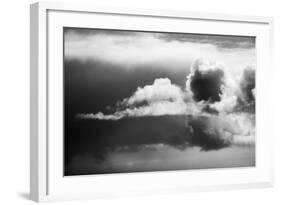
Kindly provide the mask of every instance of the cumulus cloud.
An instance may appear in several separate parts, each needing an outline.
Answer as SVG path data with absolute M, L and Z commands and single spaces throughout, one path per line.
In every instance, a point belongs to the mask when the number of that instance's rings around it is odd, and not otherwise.
M 81 113 L 77 115 L 78 118 L 87 119 L 99 119 L 116 120 L 127 117 L 171 115 L 180 114 L 197 114 L 203 111 L 207 113 L 216 114 L 227 111 L 229 112 L 233 110 L 237 103 L 236 88 L 232 85 L 237 85 L 228 78 L 232 75 L 226 75 L 225 67 L 221 64 L 201 59 L 199 59 L 194 62 L 190 73 L 187 77 L 186 84 L 186 88 L 184 89 L 172 83 L 170 79 L 166 78 L 161 78 L 155 79 L 151 85 L 147 85 L 143 87 L 138 87 L 134 93 L 129 97 L 122 100 L 116 103 L 115 108 L 116 111 L 111 114 L 95 113 Z
M 129 105 L 132 105 L 144 102 L 151 103 L 161 101 L 168 101 L 173 102 L 178 101 L 182 101 L 184 97 L 184 95 L 181 89 L 177 86 L 171 83 L 170 79 L 166 78 L 162 78 L 158 79 L 155 79 L 154 83 L 151 85 L 144 86 L 143 88 L 139 87 L 138 87 L 136 92 L 130 97 L 129 98 L 124 100 L 124 104 L 125 103 Z
M 80 119 L 86 119 L 123 122 L 123 119 L 131 119 L 128 121 L 138 121 L 134 119 L 151 119 L 150 117 L 157 117 L 152 119 L 166 119 L 164 123 L 167 127 L 160 131 L 160 129 L 152 133 L 158 136 L 169 135 L 171 138 L 165 140 L 161 138 L 157 141 L 152 143 L 161 143 L 176 147 L 180 149 L 184 149 L 188 146 L 197 146 L 206 151 L 208 150 L 219 149 L 234 145 L 239 146 L 254 145 L 255 141 L 255 114 L 237 110 L 237 106 L 239 106 L 240 98 L 247 102 L 252 102 L 254 99 L 254 72 L 247 67 L 240 75 L 240 79 L 238 84 L 231 73 L 228 72 L 224 65 L 200 59 L 194 62 L 190 73 L 187 77 L 185 89 L 173 84 L 170 79 L 166 78 L 155 79 L 152 84 L 137 88 L 135 92 L 129 97 L 117 102 L 115 106 L 115 112 L 111 114 L 105 114 L 100 112 L 95 114 L 91 113 L 81 113 L 76 115 Z M 173 119 L 181 119 L 182 122 L 177 121 L 180 127 L 176 126 L 170 134 L 167 133 L 170 121 L 165 118 L 161 118 L 161 116 L 169 116 Z M 145 120 L 143 120 L 141 124 L 146 126 Z M 151 120 L 157 125 L 156 120 Z M 143 144 L 150 144 L 150 142 L 146 142 Z M 131 132 L 128 136 L 134 135 Z M 126 143 L 121 146 L 127 146 Z M 173 127 L 176 124 L 172 123 Z M 137 129 L 134 125 L 134 130 Z
M 129 97 L 117 102 L 115 106 L 115 112 L 111 114 L 97 113 L 83 113 L 77 114 L 77 118 L 88 119 L 98 119 L 117 120 L 125 117 L 154 116 L 184 114 L 191 114 L 191 115 L 203 113 L 216 114 L 225 114 L 240 110 L 247 109 L 253 105 L 255 100 L 255 73 L 254 69 L 247 67 L 238 74 L 228 69 L 222 64 L 200 58 L 194 61 L 190 73 L 187 77 L 185 90 L 182 88 L 172 83 L 170 79 L 166 78 L 156 78 L 152 84 L 137 88 L 135 92 Z
M 100 119 L 117 120 L 126 117 L 152 116 L 169 115 L 186 114 L 199 113 L 200 105 L 195 105 L 188 93 L 183 91 L 180 87 L 171 83 L 170 79 L 166 78 L 160 78 L 154 80 L 153 84 L 142 87 L 138 87 L 131 97 L 126 98 L 119 102 L 117 102 L 117 110 L 114 114 L 104 115 L 103 113 L 91 114 L 82 114 L 84 113 L 77 114 L 77 118 L 88 119 Z
M 237 111 L 241 110 L 248 111 L 253 110 L 255 102 L 255 70 L 253 67 L 247 66 L 239 72 L 235 70 L 230 69 L 224 65 L 213 62 L 209 62 L 201 59 L 196 61 L 195 62 L 191 73 L 188 77 L 186 84 L 186 89 L 191 90 L 193 95 L 196 100 L 201 100 L 208 101 L 205 110 L 208 111 L 216 111 L 221 114 L 230 113 L 236 110 Z M 196 89 L 197 84 L 193 82 L 193 80 L 198 81 L 198 85 L 199 89 Z M 192 90 L 192 84 L 196 84 Z
M 201 59 L 199 59 L 194 62 L 191 73 L 188 77 L 186 84 L 187 84 L 187 90 L 191 90 L 192 91 L 194 100 L 199 101 L 206 101 L 213 102 L 220 101 L 221 96 L 222 92 L 222 88 L 224 81 L 224 67 L 214 62 L 205 61 Z

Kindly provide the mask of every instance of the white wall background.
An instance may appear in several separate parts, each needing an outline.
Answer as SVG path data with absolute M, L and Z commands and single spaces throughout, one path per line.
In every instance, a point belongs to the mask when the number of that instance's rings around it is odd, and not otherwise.
M 0 204 L 33 204 L 28 200 L 29 184 L 29 4 L 35 2 L 28 0 L 8 0 L 0 2 L 0 13 L 0 94 Z M 128 198 L 124 198 L 77 202 L 66 202 L 70 204 L 123 204 L 121 205 L 133 204 L 214 204 L 218 205 L 223 204 L 233 205 L 242 204 L 268 204 L 272 205 L 281 203 L 281 149 L 280 144 L 281 133 L 279 128 L 281 125 L 281 109 L 279 105 L 281 98 L 281 64 L 280 60 L 281 44 L 281 3 L 276 0 L 208 0 L 114 0 L 92 0 L 91 2 L 101 6 L 137 8 L 180 10 L 252 15 L 273 16 L 275 21 L 275 72 L 272 76 L 272 81 L 274 81 L 275 88 L 272 92 L 272 108 L 275 121 L 271 123 L 275 129 L 275 163 L 276 183 L 275 188 L 199 193 L 192 193 L 163 196 L 152 196 Z

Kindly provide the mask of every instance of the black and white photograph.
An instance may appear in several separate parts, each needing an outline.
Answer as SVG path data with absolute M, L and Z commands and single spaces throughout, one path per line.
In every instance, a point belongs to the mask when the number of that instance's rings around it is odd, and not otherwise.
M 256 57 L 256 40 L 254 36 L 217 35 L 211 34 L 124 30 L 64 27 L 63 34 L 64 51 L 63 64 L 64 82 L 63 86 L 64 128 L 64 176 L 79 175 L 106 174 L 146 172 L 247 167 L 256 166 L 255 137 L 255 107 L 256 89 L 255 85 Z

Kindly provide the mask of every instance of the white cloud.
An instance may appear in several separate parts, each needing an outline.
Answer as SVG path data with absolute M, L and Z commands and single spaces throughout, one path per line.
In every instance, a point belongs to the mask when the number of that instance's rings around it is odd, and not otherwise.
M 147 85 L 143 87 L 138 87 L 137 91 L 130 97 L 123 100 L 117 103 L 119 107 L 125 107 L 125 108 L 112 114 L 106 115 L 102 113 L 92 114 L 94 113 L 82 113 L 77 115 L 78 118 L 87 119 L 94 119 L 117 120 L 126 117 L 153 116 L 168 115 L 191 114 L 199 113 L 201 108 L 199 102 L 197 105 L 192 101 L 190 96 L 179 87 L 171 83 L 170 79 L 166 78 L 160 78 L 155 80 L 152 85 Z
M 79 113 L 75 116 L 80 119 L 92 119 L 107 120 L 117 120 L 122 118 L 121 114 L 120 116 L 115 113 L 116 114 L 112 114 L 106 115 L 100 112 L 99 112 L 95 114 L 91 113 Z
M 255 87 L 252 91 L 253 96 L 255 99 L 256 95 L 256 91 Z
M 201 58 L 197 59 L 196 59 L 193 64 L 192 68 L 192 72 L 195 72 L 197 69 L 200 73 L 204 74 L 208 73 L 210 71 L 219 70 L 217 69 L 224 70 L 225 70 L 225 66 L 222 64 L 216 61 L 212 61 Z
M 232 139 L 232 143 L 238 145 L 253 145 L 255 142 L 255 116 L 254 114 L 244 113 L 233 113 L 223 116 L 225 121 L 227 121 L 231 124 L 232 128 L 232 135 L 233 133 Z
M 173 69 L 189 69 L 190 65 L 194 60 L 199 58 L 208 59 L 214 59 L 219 62 L 222 62 L 234 72 L 238 72 L 246 66 L 249 65 L 255 65 L 255 49 L 218 49 L 216 45 L 209 43 L 204 43 L 181 41 L 168 41 L 158 38 L 157 35 L 146 33 L 146 35 L 109 35 L 101 34 L 82 36 L 74 32 L 67 32 L 65 38 L 65 53 L 66 59 L 91 60 L 97 60 L 113 64 L 117 64 L 121 66 L 125 69 L 130 69 L 135 66 L 141 65 L 158 65 Z M 154 66 L 149 67 L 153 69 Z
M 186 92 L 190 93 L 191 97 L 193 94 L 190 87 L 192 78 L 195 74 L 196 71 L 199 71 L 201 75 L 208 75 L 209 71 L 221 70 L 224 74 L 223 79 L 223 83 L 221 87 L 220 101 L 218 101 L 211 103 L 207 102 L 211 108 L 216 110 L 220 113 L 228 113 L 233 111 L 237 104 L 238 98 L 242 99 L 244 98 L 240 86 L 244 71 L 248 69 L 255 70 L 255 67 L 246 66 L 241 69 L 231 69 L 223 64 L 214 61 L 210 61 L 201 58 L 194 61 L 190 74 L 187 76 L 186 87 Z M 255 89 L 253 89 L 252 92 L 255 97 Z
M 147 101 L 145 102 L 151 103 L 161 101 L 165 101 L 178 102 L 183 101 L 184 95 L 184 94 L 181 89 L 181 88 L 171 83 L 170 79 L 166 78 L 158 78 L 160 79 L 155 79 L 153 84 L 151 85 L 147 85 L 142 88 L 138 86 L 137 90 L 132 96 L 125 100 L 127 104 L 132 105 L 142 102 Z

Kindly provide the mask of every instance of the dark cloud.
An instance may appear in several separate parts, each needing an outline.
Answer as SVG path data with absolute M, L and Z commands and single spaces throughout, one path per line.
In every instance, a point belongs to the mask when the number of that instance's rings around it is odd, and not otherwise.
M 189 127 L 188 132 L 188 139 L 187 139 L 190 145 L 195 146 L 199 146 L 203 150 L 209 150 L 220 149 L 224 147 L 230 146 L 231 142 L 231 139 L 227 137 L 223 136 L 223 132 L 219 129 L 215 128 L 214 126 L 210 126 L 210 120 L 214 120 L 211 117 L 201 116 L 197 117 L 194 117 L 189 121 L 188 126 Z
M 71 33 L 72 34 L 77 34 L 76 37 L 79 38 L 83 38 L 98 35 L 118 36 L 135 36 L 140 35 L 143 33 L 145 34 L 145 32 L 137 32 L 137 31 L 135 32 L 123 30 L 109 29 L 102 29 L 94 28 L 96 29 L 90 28 L 92 29 L 86 28 L 82 28 L 68 27 L 64 27 L 64 35 L 66 36 Z
M 115 149 L 119 149 L 123 147 L 137 147 L 146 145 L 163 143 L 164 144 L 170 144 L 176 147 L 187 143 L 185 135 L 185 116 L 164 116 L 160 117 L 150 117 L 128 118 L 124 118 L 117 121 L 107 120 L 77 120 L 70 123 L 68 129 L 66 129 L 69 141 L 66 144 L 70 147 L 66 147 L 66 156 L 72 156 L 67 161 L 71 160 L 76 154 L 86 152 L 86 154 L 91 154 L 95 158 L 103 160 L 106 154 L 107 153 Z M 73 149 L 75 146 L 76 150 Z
M 213 108 L 209 105 L 207 105 L 203 107 L 202 110 L 204 112 L 216 115 L 220 114 L 219 113 L 216 109 Z
M 193 68 L 194 68 L 194 72 L 193 73 L 190 77 L 190 88 L 193 93 L 193 96 L 194 100 L 199 101 L 206 101 L 213 102 L 220 101 L 220 96 L 222 93 L 221 86 L 223 85 L 224 71 L 220 68 L 212 69 L 201 71 L 199 66 L 201 65 L 197 62 L 196 62 Z
M 209 117 L 198 117 L 182 115 L 150 117 L 124 118 L 116 121 L 108 120 L 77 120 L 70 125 L 66 131 L 68 136 L 65 150 L 67 158 L 65 158 L 67 166 L 76 155 L 82 155 L 91 156 L 95 163 L 102 162 L 106 159 L 107 154 L 114 152 L 112 151 L 126 152 L 135 151 L 145 146 L 161 144 L 173 147 L 177 149 L 182 150 L 193 146 L 200 147 L 202 151 L 215 150 L 230 146 L 231 142 L 230 139 L 223 136 L 220 130 L 210 124 L 211 118 Z M 66 175 L 71 174 L 71 170 L 66 170 Z
M 148 36 L 152 36 L 159 39 L 170 42 L 171 41 L 185 42 L 205 44 L 210 44 L 214 45 L 219 49 L 224 49 L 225 51 L 233 49 L 255 49 L 255 37 L 247 36 L 239 36 L 223 35 L 201 34 L 184 33 L 164 32 L 158 33 L 160 32 L 148 31 L 127 30 L 105 29 L 99 29 L 97 28 L 93 29 L 85 28 L 81 28 L 65 27 L 64 30 L 65 36 L 68 36 L 68 34 L 76 34 L 75 37 L 77 40 L 82 38 L 86 38 L 90 36 L 100 35 L 109 36 L 125 36 L 123 37 L 139 36 L 143 37 Z
M 187 33 L 185 34 L 179 33 L 181 34 L 175 33 L 162 33 L 158 35 L 159 38 L 168 41 L 173 41 L 188 42 L 206 44 L 212 44 L 216 46 L 220 49 L 248 49 L 255 48 L 255 37 L 245 36 L 240 36 L 220 35 L 215 35 L 207 34 L 209 35 L 203 34 L 191 34 Z

